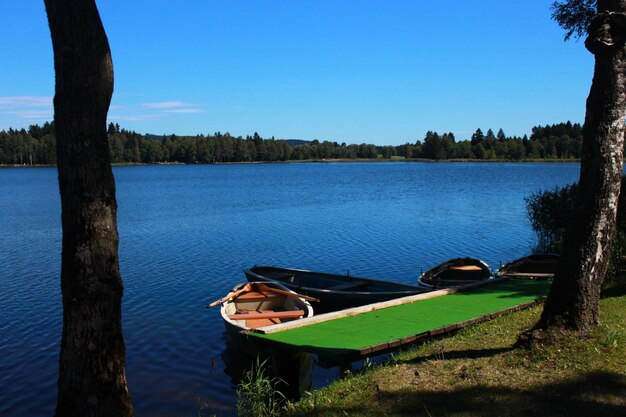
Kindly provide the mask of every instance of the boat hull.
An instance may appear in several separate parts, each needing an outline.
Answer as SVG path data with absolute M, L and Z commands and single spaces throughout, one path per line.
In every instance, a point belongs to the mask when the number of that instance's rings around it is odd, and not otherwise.
M 325 313 L 389 300 L 422 293 L 427 290 L 416 285 L 402 284 L 366 278 L 279 267 L 263 266 L 256 266 L 243 271 L 249 281 L 264 280 L 278 282 L 295 292 L 319 299 L 318 303 L 312 303 L 316 314 Z
M 559 254 L 551 254 L 540 254 L 530 255 L 513 261 L 506 264 L 500 268 L 496 275 L 499 277 L 507 277 L 519 279 L 552 279 L 558 268 L 559 258 Z
M 235 286 L 230 293 L 236 293 L 243 289 L 246 285 L 250 285 L 254 288 L 259 285 L 272 288 L 289 293 L 290 295 L 271 293 L 271 291 L 252 291 L 223 302 L 220 308 L 220 314 L 224 322 L 228 341 L 243 350 L 252 353 L 256 351 L 258 347 L 244 334 L 254 329 L 271 325 L 313 316 L 314 312 L 310 303 L 302 298 L 297 294 L 279 283 L 271 282 L 251 282 L 250 284 L 242 283 Z
M 473 283 L 487 280 L 493 278 L 493 274 L 490 267 L 483 261 L 479 259 L 465 257 L 467 258 L 454 258 L 436 266 L 425 272 L 419 277 L 418 281 L 421 286 L 432 290 L 437 289 L 457 287 Z

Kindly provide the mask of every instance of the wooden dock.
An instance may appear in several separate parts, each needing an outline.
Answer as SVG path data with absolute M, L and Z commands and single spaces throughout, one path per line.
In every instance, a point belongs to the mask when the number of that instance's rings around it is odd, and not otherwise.
M 257 341 L 318 354 L 321 358 L 338 363 L 346 362 L 395 350 L 410 344 L 504 314 L 534 305 L 548 293 L 552 281 L 540 280 L 520 280 L 502 278 L 458 290 L 446 289 L 322 315 L 258 329 L 248 335 Z

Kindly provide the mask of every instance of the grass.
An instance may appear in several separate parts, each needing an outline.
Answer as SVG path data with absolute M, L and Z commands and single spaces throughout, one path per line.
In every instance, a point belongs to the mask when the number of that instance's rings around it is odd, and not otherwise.
M 558 344 L 538 346 L 530 350 L 514 347 L 518 335 L 533 326 L 541 312 L 541 306 L 498 318 L 485 323 L 465 328 L 450 337 L 432 341 L 396 355 L 389 363 L 369 368 L 360 373 L 347 377 L 288 406 L 283 415 L 303 417 L 314 416 L 446 416 L 450 417 L 491 416 L 626 416 L 626 296 L 624 291 L 613 290 L 610 296 L 601 301 L 601 324 L 593 334 L 585 339 L 566 334 Z
M 237 399 L 236 409 L 238 417 L 276 417 L 280 416 L 282 402 L 285 402 L 285 398 L 280 392 L 275 389 L 276 383 L 282 382 L 277 378 L 270 378 L 267 373 L 267 367 L 266 362 L 262 362 L 257 358 L 256 364 L 252 369 L 247 371 L 240 382 L 236 391 Z

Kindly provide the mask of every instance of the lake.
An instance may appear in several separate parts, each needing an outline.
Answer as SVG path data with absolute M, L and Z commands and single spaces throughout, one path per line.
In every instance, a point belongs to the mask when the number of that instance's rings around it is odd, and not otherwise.
M 483 259 L 493 267 L 531 252 L 535 239 L 526 216 L 524 198 L 534 192 L 568 184 L 578 180 L 579 164 L 567 163 L 289 163 L 277 164 L 114 167 L 119 208 L 120 266 L 124 281 L 123 320 L 127 354 L 127 379 L 137 416 L 198 416 L 201 408 L 219 416 L 232 416 L 235 396 L 231 378 L 225 371 L 232 356 L 225 347 L 224 328 L 217 309 L 206 309 L 206 305 L 226 294 L 233 285 L 246 280 L 241 270 L 252 265 L 276 265 L 415 283 L 420 272 L 452 257 L 469 256 Z M 60 265 L 61 240 L 60 205 L 56 169 L 0 169 L 0 211 L 3 225 L 0 240 L 0 416 L 50 416 L 54 412 L 61 328 Z M 338 375 L 336 371 L 313 367 L 313 385 L 317 388 Z

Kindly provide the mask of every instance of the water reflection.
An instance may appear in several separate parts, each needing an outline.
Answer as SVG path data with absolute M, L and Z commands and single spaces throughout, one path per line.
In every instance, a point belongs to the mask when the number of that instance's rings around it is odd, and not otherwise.
M 242 270 L 253 265 L 278 265 L 343 274 L 377 277 L 386 280 L 414 284 L 418 273 L 455 256 L 478 257 L 493 265 L 528 254 L 534 238 L 526 217 L 524 198 L 531 193 L 576 181 L 579 170 L 578 164 L 492 164 L 352 163 L 348 164 L 276 164 L 115 167 L 119 209 L 120 267 L 124 280 L 124 333 L 127 350 L 127 376 L 137 416 L 196 416 L 196 398 L 209 406 L 217 416 L 227 416 L 235 399 L 230 377 L 223 372 L 222 354 L 224 326 L 218 311 L 204 309 L 209 294 L 223 294 L 243 279 Z M 0 416 L 36 417 L 53 414 L 62 316 L 59 282 L 61 243 L 60 207 L 56 169 L 0 169 L 0 211 L 3 215 L 3 234 L 0 240 Z M 313 388 L 319 388 L 338 377 L 338 369 L 313 366 Z M 212 358 L 217 358 L 213 367 L 208 368 Z

